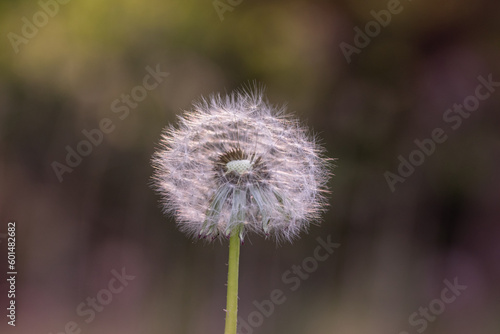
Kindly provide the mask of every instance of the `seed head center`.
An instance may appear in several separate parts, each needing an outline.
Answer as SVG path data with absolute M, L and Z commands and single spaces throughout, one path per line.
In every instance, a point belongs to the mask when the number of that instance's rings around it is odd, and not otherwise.
M 226 165 L 227 171 L 227 173 L 234 172 L 235 172 L 240 175 L 244 173 L 249 171 L 252 167 L 252 164 L 250 160 L 231 160 L 233 161 L 229 161 Z

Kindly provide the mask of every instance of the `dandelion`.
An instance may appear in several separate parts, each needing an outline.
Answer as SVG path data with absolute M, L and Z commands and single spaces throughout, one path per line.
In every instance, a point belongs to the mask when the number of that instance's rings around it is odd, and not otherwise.
M 291 241 L 308 228 L 311 223 L 316 223 L 326 205 L 326 184 L 329 178 L 329 159 L 324 157 L 324 150 L 299 122 L 285 113 L 285 108 L 271 105 L 263 97 L 263 89 L 258 87 L 238 91 L 226 96 L 215 95 L 194 104 L 194 108 L 180 116 L 177 127 L 169 126 L 163 135 L 161 142 L 162 147 L 153 157 L 155 189 L 162 195 L 163 211 L 174 216 L 180 229 L 189 235 L 210 240 L 230 238 L 230 249 L 226 333 L 235 333 L 236 323 L 238 261 L 240 243 L 248 233 L 260 234 L 278 241 Z
M 173 214 L 181 230 L 191 235 L 208 238 L 228 237 L 233 231 L 238 230 L 242 241 L 246 233 L 253 232 L 281 240 L 292 240 L 318 218 L 325 205 L 326 182 L 329 176 L 327 159 L 322 156 L 323 150 L 299 123 L 285 114 L 285 108 L 276 108 L 263 100 L 262 90 L 257 89 L 253 91 L 239 91 L 225 97 L 218 95 L 194 104 L 194 109 L 179 117 L 178 129 L 170 126 L 162 137 L 163 148 L 154 155 L 153 164 L 156 169 L 155 180 L 156 189 L 161 193 L 165 212 Z

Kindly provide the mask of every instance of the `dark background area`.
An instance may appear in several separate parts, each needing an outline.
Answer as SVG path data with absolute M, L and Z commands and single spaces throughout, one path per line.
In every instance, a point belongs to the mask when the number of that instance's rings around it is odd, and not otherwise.
M 401 1 L 398 13 L 361 48 L 346 59 L 340 45 L 355 44 L 357 26 L 362 32 L 377 12 L 388 9 L 387 1 L 242 1 L 219 15 L 212 1 L 121 1 L 73 0 L 53 8 L 44 25 L 41 4 L 33 1 L 0 1 L 0 245 L 2 261 L 0 276 L 1 333 L 61 333 L 71 320 L 85 333 L 223 333 L 228 244 L 195 242 L 178 231 L 172 218 L 162 216 L 158 196 L 152 191 L 150 157 L 157 148 L 162 129 L 199 97 L 214 92 L 229 92 L 253 80 L 264 83 L 270 103 L 287 104 L 289 110 L 321 138 L 331 158 L 336 158 L 330 206 L 322 222 L 293 243 L 280 245 L 252 235 L 241 249 L 239 315 L 255 325 L 256 306 L 278 288 L 287 299 L 250 331 L 257 333 L 419 333 L 498 333 L 500 329 L 500 200 L 500 87 L 495 88 L 455 129 L 442 117 L 456 104 L 472 101 L 481 77 L 500 83 L 500 5 L 497 0 L 457 1 Z M 61 183 L 54 171 L 54 162 L 66 164 L 67 146 L 74 150 L 85 137 L 82 131 L 96 129 L 106 117 L 115 126 L 72 171 L 63 174 Z M 7 325 L 6 238 L 8 221 L 17 221 L 16 328 Z M 435 128 L 443 129 L 446 139 L 391 191 L 385 173 L 398 173 L 399 156 L 408 159 L 418 148 L 414 141 L 430 139 Z M 313 254 L 320 236 L 341 245 L 292 291 L 281 276 Z M 92 320 L 77 313 L 77 306 L 100 293 L 121 268 L 134 277 Z M 112 102 L 142 84 L 148 69 L 158 67 L 169 75 L 125 116 L 112 109 Z M 440 310 L 443 288 L 455 279 L 467 289 Z M 440 311 L 425 325 L 408 322 L 414 312 L 432 306 Z M 23 17 L 33 24 L 34 14 L 41 26 L 29 38 L 23 37 Z M 12 43 L 14 34 L 26 40 L 20 44 Z

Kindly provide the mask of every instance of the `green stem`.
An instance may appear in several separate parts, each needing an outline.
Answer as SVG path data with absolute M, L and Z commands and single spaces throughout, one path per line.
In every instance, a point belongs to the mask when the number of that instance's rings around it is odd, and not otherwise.
M 239 265 L 240 243 L 240 238 L 237 228 L 230 236 L 229 252 L 228 271 L 227 294 L 226 316 L 225 329 L 224 334 L 237 334 L 237 319 L 238 297 L 238 277 Z

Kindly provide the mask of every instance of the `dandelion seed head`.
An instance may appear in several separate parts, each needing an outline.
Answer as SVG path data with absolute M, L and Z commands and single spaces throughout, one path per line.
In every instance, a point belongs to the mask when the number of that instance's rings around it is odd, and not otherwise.
M 248 233 L 256 233 L 282 240 L 292 240 L 308 228 L 311 223 L 317 223 L 326 206 L 327 182 L 330 176 L 330 159 L 324 157 L 324 150 L 303 126 L 285 113 L 285 107 L 275 107 L 264 100 L 262 88 L 251 88 L 246 90 L 236 91 L 226 96 L 215 95 L 194 104 L 192 110 L 184 112 L 179 118 L 177 127 L 169 126 L 162 136 L 160 149 L 154 154 L 152 162 L 155 169 L 154 186 L 161 196 L 164 212 L 174 216 L 180 229 L 190 235 L 211 239 L 224 238 L 237 231 L 242 239 Z

